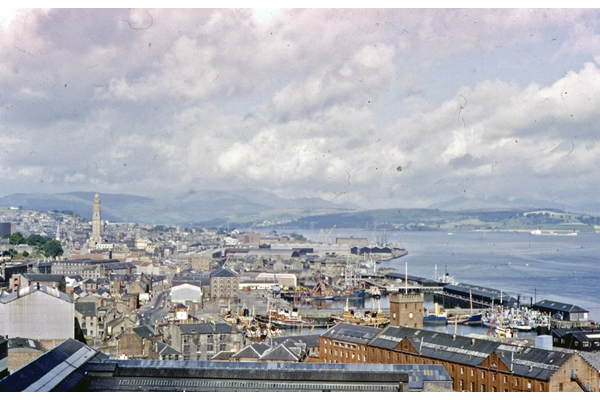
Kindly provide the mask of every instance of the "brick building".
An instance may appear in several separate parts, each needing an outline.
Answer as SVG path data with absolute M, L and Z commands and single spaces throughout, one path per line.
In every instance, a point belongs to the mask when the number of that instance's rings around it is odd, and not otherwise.
M 504 343 L 492 340 L 471 338 L 412 328 L 390 326 L 382 330 L 378 329 L 348 324 L 338 324 L 320 336 L 320 362 L 337 363 L 410 364 L 442 364 L 453 379 L 455 391 L 484 392 L 550 392 L 599 391 L 599 372 L 575 351 L 548 350 Z

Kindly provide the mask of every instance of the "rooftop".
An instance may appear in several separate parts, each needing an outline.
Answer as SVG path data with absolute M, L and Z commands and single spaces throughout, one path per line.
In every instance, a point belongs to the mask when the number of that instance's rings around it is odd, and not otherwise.
M 332 339 L 336 339 L 344 341 L 352 341 L 353 343 L 366 344 L 370 342 L 377 335 L 381 332 L 381 329 L 372 327 L 343 323 L 339 323 L 322 334 L 321 337 Z
M 16 300 L 21 297 L 27 296 L 39 292 L 62 300 L 71 303 L 73 302 L 70 296 L 65 293 L 60 291 L 56 288 L 51 288 L 45 285 L 37 283 L 33 285 L 19 289 L 18 291 L 14 291 L 6 295 L 0 294 L 0 302 L 5 304 Z
M 105 360 L 90 366 L 88 376 L 90 390 L 137 391 L 149 389 L 171 391 L 355 391 L 398 391 L 400 382 L 414 390 L 422 390 L 426 382 L 451 386 L 452 379 L 441 365 L 350 364 L 298 363 L 273 362 L 179 361 L 134 360 Z
M 233 331 L 231 325 L 224 323 L 190 323 L 186 324 L 180 324 L 179 327 L 182 334 L 202 334 L 225 333 L 232 333 Z
M 538 348 L 506 344 L 494 341 L 453 335 L 431 331 L 409 328 L 387 327 L 374 339 L 370 342 L 370 346 L 388 349 L 398 349 L 401 345 L 403 351 L 414 352 L 428 358 L 475 366 L 482 364 L 491 354 L 496 354 L 501 362 L 516 375 L 524 376 L 547 381 L 573 353 L 566 350 L 546 350 Z M 408 340 L 407 348 L 404 348 L 404 340 Z
M 549 309 L 558 312 L 581 313 L 587 313 L 588 311 L 576 305 L 568 304 L 555 301 L 551 300 L 542 300 L 542 301 L 535 303 L 533 307 Z
M 6 377 L 0 381 L 0 392 L 9 391 L 9 392 L 30 391 L 43 392 L 72 390 L 84 380 L 85 370 L 81 368 L 90 361 L 94 359 L 98 360 L 106 357 L 97 351 L 73 339 L 67 339 L 57 347 L 47 352 Z

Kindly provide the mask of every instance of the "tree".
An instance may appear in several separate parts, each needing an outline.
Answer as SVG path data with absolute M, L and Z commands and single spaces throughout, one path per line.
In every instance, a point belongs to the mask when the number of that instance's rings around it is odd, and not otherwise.
M 45 256 L 55 258 L 60 256 L 63 254 L 63 250 L 61 245 L 59 241 L 55 240 L 49 240 L 44 244 L 43 248 Z
M 5 235 L 4 238 L 8 238 L 11 244 L 15 245 L 24 244 L 26 243 L 26 240 L 21 232 L 17 232 L 9 235 Z
M 23 257 L 28 257 L 29 255 L 28 251 L 24 250 L 22 254 Z

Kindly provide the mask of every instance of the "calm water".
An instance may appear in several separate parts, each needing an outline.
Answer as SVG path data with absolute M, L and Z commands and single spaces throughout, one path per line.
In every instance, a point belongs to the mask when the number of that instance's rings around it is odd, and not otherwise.
M 460 282 L 479 285 L 502 290 L 514 297 L 521 296 L 522 302 L 539 301 L 546 299 L 578 305 L 589 311 L 591 320 L 600 321 L 600 234 L 580 234 L 576 236 L 538 236 L 527 233 L 491 232 L 454 232 L 451 236 L 444 232 L 388 232 L 388 242 L 405 249 L 409 252 L 407 256 L 380 264 L 380 268 L 389 267 L 403 271 L 407 262 L 410 275 L 434 278 L 436 264 L 438 276 L 447 271 Z M 331 237 L 365 237 L 372 241 L 375 235 L 381 236 L 382 232 L 352 230 L 334 230 Z M 310 239 L 317 240 L 318 232 L 297 231 Z

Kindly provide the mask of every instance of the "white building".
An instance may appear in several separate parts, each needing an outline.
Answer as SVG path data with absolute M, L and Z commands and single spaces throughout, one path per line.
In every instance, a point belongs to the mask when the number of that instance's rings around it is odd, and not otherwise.
M 171 302 L 175 304 L 180 303 L 184 304 L 189 306 L 192 303 L 202 303 L 202 289 L 195 285 L 184 283 L 185 284 L 178 285 L 172 288 L 170 292 Z
M 35 284 L 6 295 L 0 295 L 0 335 L 11 337 L 21 337 L 38 340 L 74 338 L 74 304 L 70 296 L 54 288 L 50 288 L 41 284 Z

